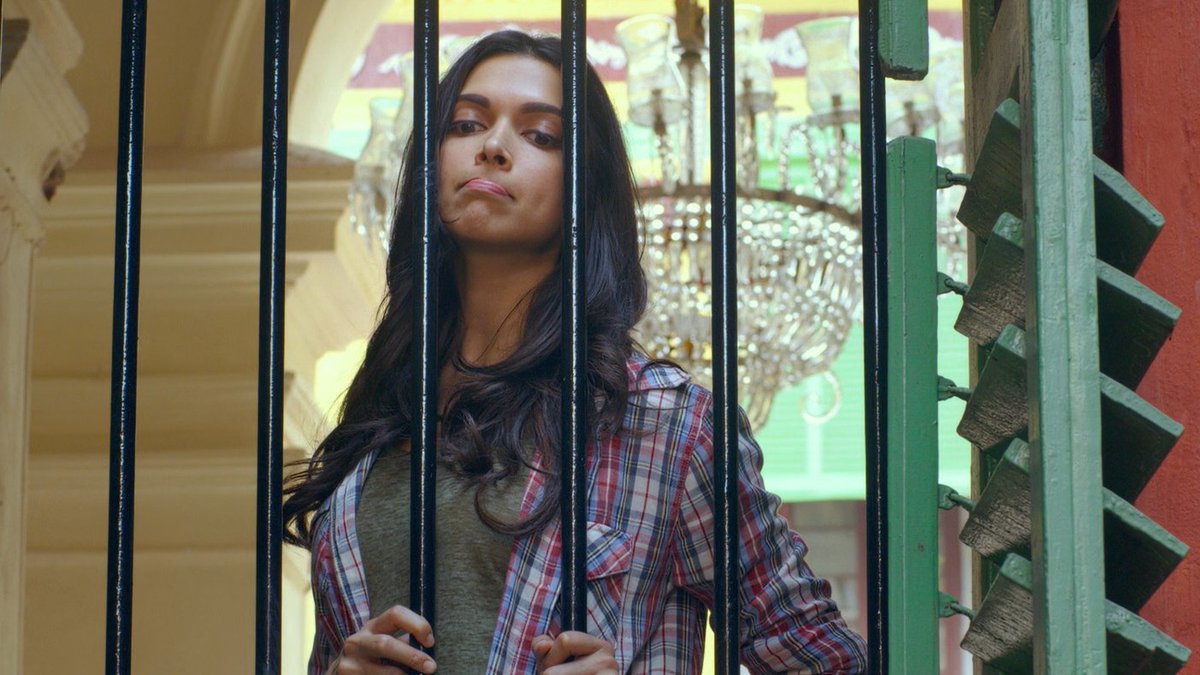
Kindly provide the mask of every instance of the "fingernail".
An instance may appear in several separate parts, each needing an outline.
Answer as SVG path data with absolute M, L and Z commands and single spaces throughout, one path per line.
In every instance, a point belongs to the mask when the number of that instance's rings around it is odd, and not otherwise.
M 435 662 L 431 659 L 427 658 L 422 662 L 421 668 L 422 672 L 427 673 L 434 673 L 437 667 Z

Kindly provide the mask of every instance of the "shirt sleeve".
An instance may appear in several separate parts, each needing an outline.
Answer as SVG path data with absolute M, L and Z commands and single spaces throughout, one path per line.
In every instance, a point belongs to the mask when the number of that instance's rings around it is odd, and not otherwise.
M 322 517 L 323 513 L 314 518 L 311 558 L 311 584 L 315 609 L 315 633 L 309 661 L 308 671 L 309 675 L 324 675 L 340 652 L 342 641 L 336 627 L 336 596 L 333 591 L 335 578 L 327 518 Z
M 764 489 L 761 473 L 763 457 L 742 413 L 739 424 L 738 481 L 739 485 L 740 611 L 740 660 L 754 673 L 819 673 L 850 674 L 867 672 L 866 650 L 863 639 L 847 627 L 831 597 L 828 581 L 815 577 L 805 562 L 807 547 L 779 513 L 780 499 Z M 675 582 L 712 608 L 715 561 L 715 464 L 711 397 L 705 392 L 698 403 L 696 415 L 702 415 L 681 493 L 676 528 L 674 562 Z

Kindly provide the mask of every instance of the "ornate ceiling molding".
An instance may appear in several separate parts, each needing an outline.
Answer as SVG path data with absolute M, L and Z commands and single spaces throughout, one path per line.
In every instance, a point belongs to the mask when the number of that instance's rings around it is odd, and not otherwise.
M 5 74 L 0 84 L 0 142 L 0 164 L 4 165 L 0 184 L 0 210 L 10 211 L 17 230 L 30 242 L 39 242 L 43 235 L 38 216 L 52 197 L 65 172 L 81 156 L 89 119 L 64 75 L 78 61 L 82 46 L 78 35 L 58 0 L 14 0 L 5 19 L 5 27 L 12 27 L 15 21 L 24 33 L 23 39 L 4 67 Z

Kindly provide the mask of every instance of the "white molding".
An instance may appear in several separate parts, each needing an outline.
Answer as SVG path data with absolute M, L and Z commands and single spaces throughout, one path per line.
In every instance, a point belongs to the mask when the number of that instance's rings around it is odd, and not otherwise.
M 13 239 L 19 236 L 35 248 L 40 248 L 45 237 L 45 229 L 35 206 L 30 200 L 30 196 L 25 194 L 9 172 L 0 170 L 0 258 L 8 255 L 13 243 Z M 34 197 L 39 200 L 38 207 L 43 203 L 40 193 Z
M 254 563 L 256 556 L 255 547 L 232 547 L 215 549 L 149 549 L 137 548 L 134 552 L 134 560 L 135 570 L 142 564 L 163 565 L 173 568 L 187 567 L 222 566 L 230 564 L 239 564 Z M 27 555 L 27 563 L 30 567 L 49 568 L 89 567 L 107 564 L 107 550 L 91 550 L 89 551 L 30 551 Z M 178 570 L 182 575 L 185 570 Z
M 0 86 L 0 116 L 5 122 L 0 128 L 0 161 L 27 200 L 40 211 L 47 204 L 42 194 L 42 183 L 55 167 L 69 168 L 82 153 L 88 126 L 87 115 L 41 37 L 43 32 L 32 26 L 30 32 Z
M 261 152 L 255 147 L 240 150 L 156 152 L 148 149 L 143 158 L 142 218 L 183 218 L 204 214 L 210 217 L 251 216 L 257 221 L 261 210 Z M 353 162 L 335 155 L 292 143 L 288 149 L 288 218 L 298 214 L 322 214 L 332 222 L 347 207 L 349 186 L 353 171 Z M 46 216 L 49 222 L 76 225 L 111 226 L 115 198 L 116 170 L 110 152 L 99 151 L 84 155 Z
M 167 157 L 153 153 L 146 154 L 142 200 L 143 256 L 161 253 L 258 253 L 261 215 L 261 155 L 257 149 L 219 152 L 176 152 Z M 347 192 L 353 166 L 348 160 L 300 146 L 289 146 L 288 182 L 287 241 L 289 256 L 333 251 L 336 223 L 347 207 Z M 115 168 L 108 166 L 109 154 L 85 155 L 44 216 L 49 236 L 43 256 L 111 255 L 115 196 Z
M 77 65 L 84 50 L 82 37 L 72 22 L 60 0 L 10 0 L 6 12 L 6 18 L 25 18 L 30 21 L 32 30 L 47 47 L 49 53 L 60 73 L 65 73 Z
M 205 551 L 242 548 L 254 550 L 256 516 L 257 462 L 253 445 L 242 451 L 147 454 L 137 456 L 134 491 L 134 538 L 137 551 Z M 105 551 L 110 478 L 107 452 L 76 456 L 44 456 L 35 454 L 30 458 L 28 496 L 28 553 Z
M 256 302 L 259 282 L 259 227 L 261 196 L 258 166 L 245 167 L 246 153 L 198 153 L 196 166 L 151 172 L 143 190 L 142 311 L 149 317 L 157 308 L 185 306 L 199 311 L 229 302 Z M 328 350 L 339 350 L 371 331 L 382 290 L 383 264 L 381 257 L 369 254 L 360 238 L 353 236 L 346 221 L 346 187 L 351 166 L 344 159 L 330 165 L 327 154 L 298 153 L 298 169 L 290 172 L 288 203 L 287 296 L 285 300 L 285 368 L 312 386 L 316 360 Z M 73 312 L 73 302 L 102 303 L 111 286 L 112 203 L 111 171 L 86 171 L 62 191 L 46 215 L 47 241 L 39 258 L 38 297 L 55 312 Z M 46 325 L 65 325 L 63 321 L 48 321 Z
M 254 471 L 257 465 L 253 449 L 246 451 L 165 452 L 137 456 L 138 494 L 157 490 L 174 491 L 173 483 L 187 482 L 197 489 L 209 489 L 222 487 L 238 490 L 255 488 Z M 30 461 L 30 491 L 40 493 L 85 490 L 101 484 L 107 494 L 109 458 L 106 452 L 92 455 L 58 454 L 33 455 Z
M 256 444 L 257 404 L 257 377 L 252 371 L 247 373 L 202 375 L 142 374 L 138 376 L 137 399 L 138 407 L 136 449 L 140 460 L 155 454 L 178 451 L 203 452 L 212 448 L 245 448 L 251 453 Z M 80 454 L 108 457 L 110 413 L 109 404 L 111 382 L 107 374 L 98 372 L 95 376 L 34 377 L 32 389 L 32 416 L 31 455 L 35 458 L 42 454 Z

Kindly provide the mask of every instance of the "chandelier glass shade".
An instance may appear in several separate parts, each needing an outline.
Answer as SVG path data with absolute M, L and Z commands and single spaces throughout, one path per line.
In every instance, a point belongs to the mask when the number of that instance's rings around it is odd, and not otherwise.
M 735 5 L 735 58 L 739 397 L 753 428 L 765 423 L 776 393 L 812 377 L 799 412 L 812 423 L 828 419 L 840 405 L 840 387 L 829 371 L 861 311 L 861 243 L 859 111 L 857 25 L 854 17 L 827 17 L 804 21 L 763 42 L 764 14 L 757 6 Z M 700 384 L 711 385 L 711 266 L 708 34 L 704 11 L 692 0 L 677 0 L 675 17 L 644 15 L 624 20 L 615 29 L 616 41 L 624 55 L 628 103 L 627 142 L 640 189 L 643 260 L 649 286 L 649 307 L 634 336 L 651 356 L 671 359 L 686 368 Z M 888 82 L 888 134 L 934 137 L 942 163 L 953 167 L 962 157 L 962 44 L 931 31 L 931 73 L 924 82 Z M 369 245 L 386 246 L 403 144 L 411 123 L 410 106 L 384 98 L 371 103 L 372 131 L 356 167 L 351 193 L 350 223 Z M 953 221 L 960 194 L 940 190 L 938 232 L 943 269 L 952 276 L 960 275 L 965 253 L 961 230 Z M 780 101 L 773 78 L 773 62 L 806 69 L 806 101 Z M 443 45 L 442 63 L 449 63 L 469 40 L 458 39 Z M 410 66 L 406 71 L 405 92 L 412 81 Z

